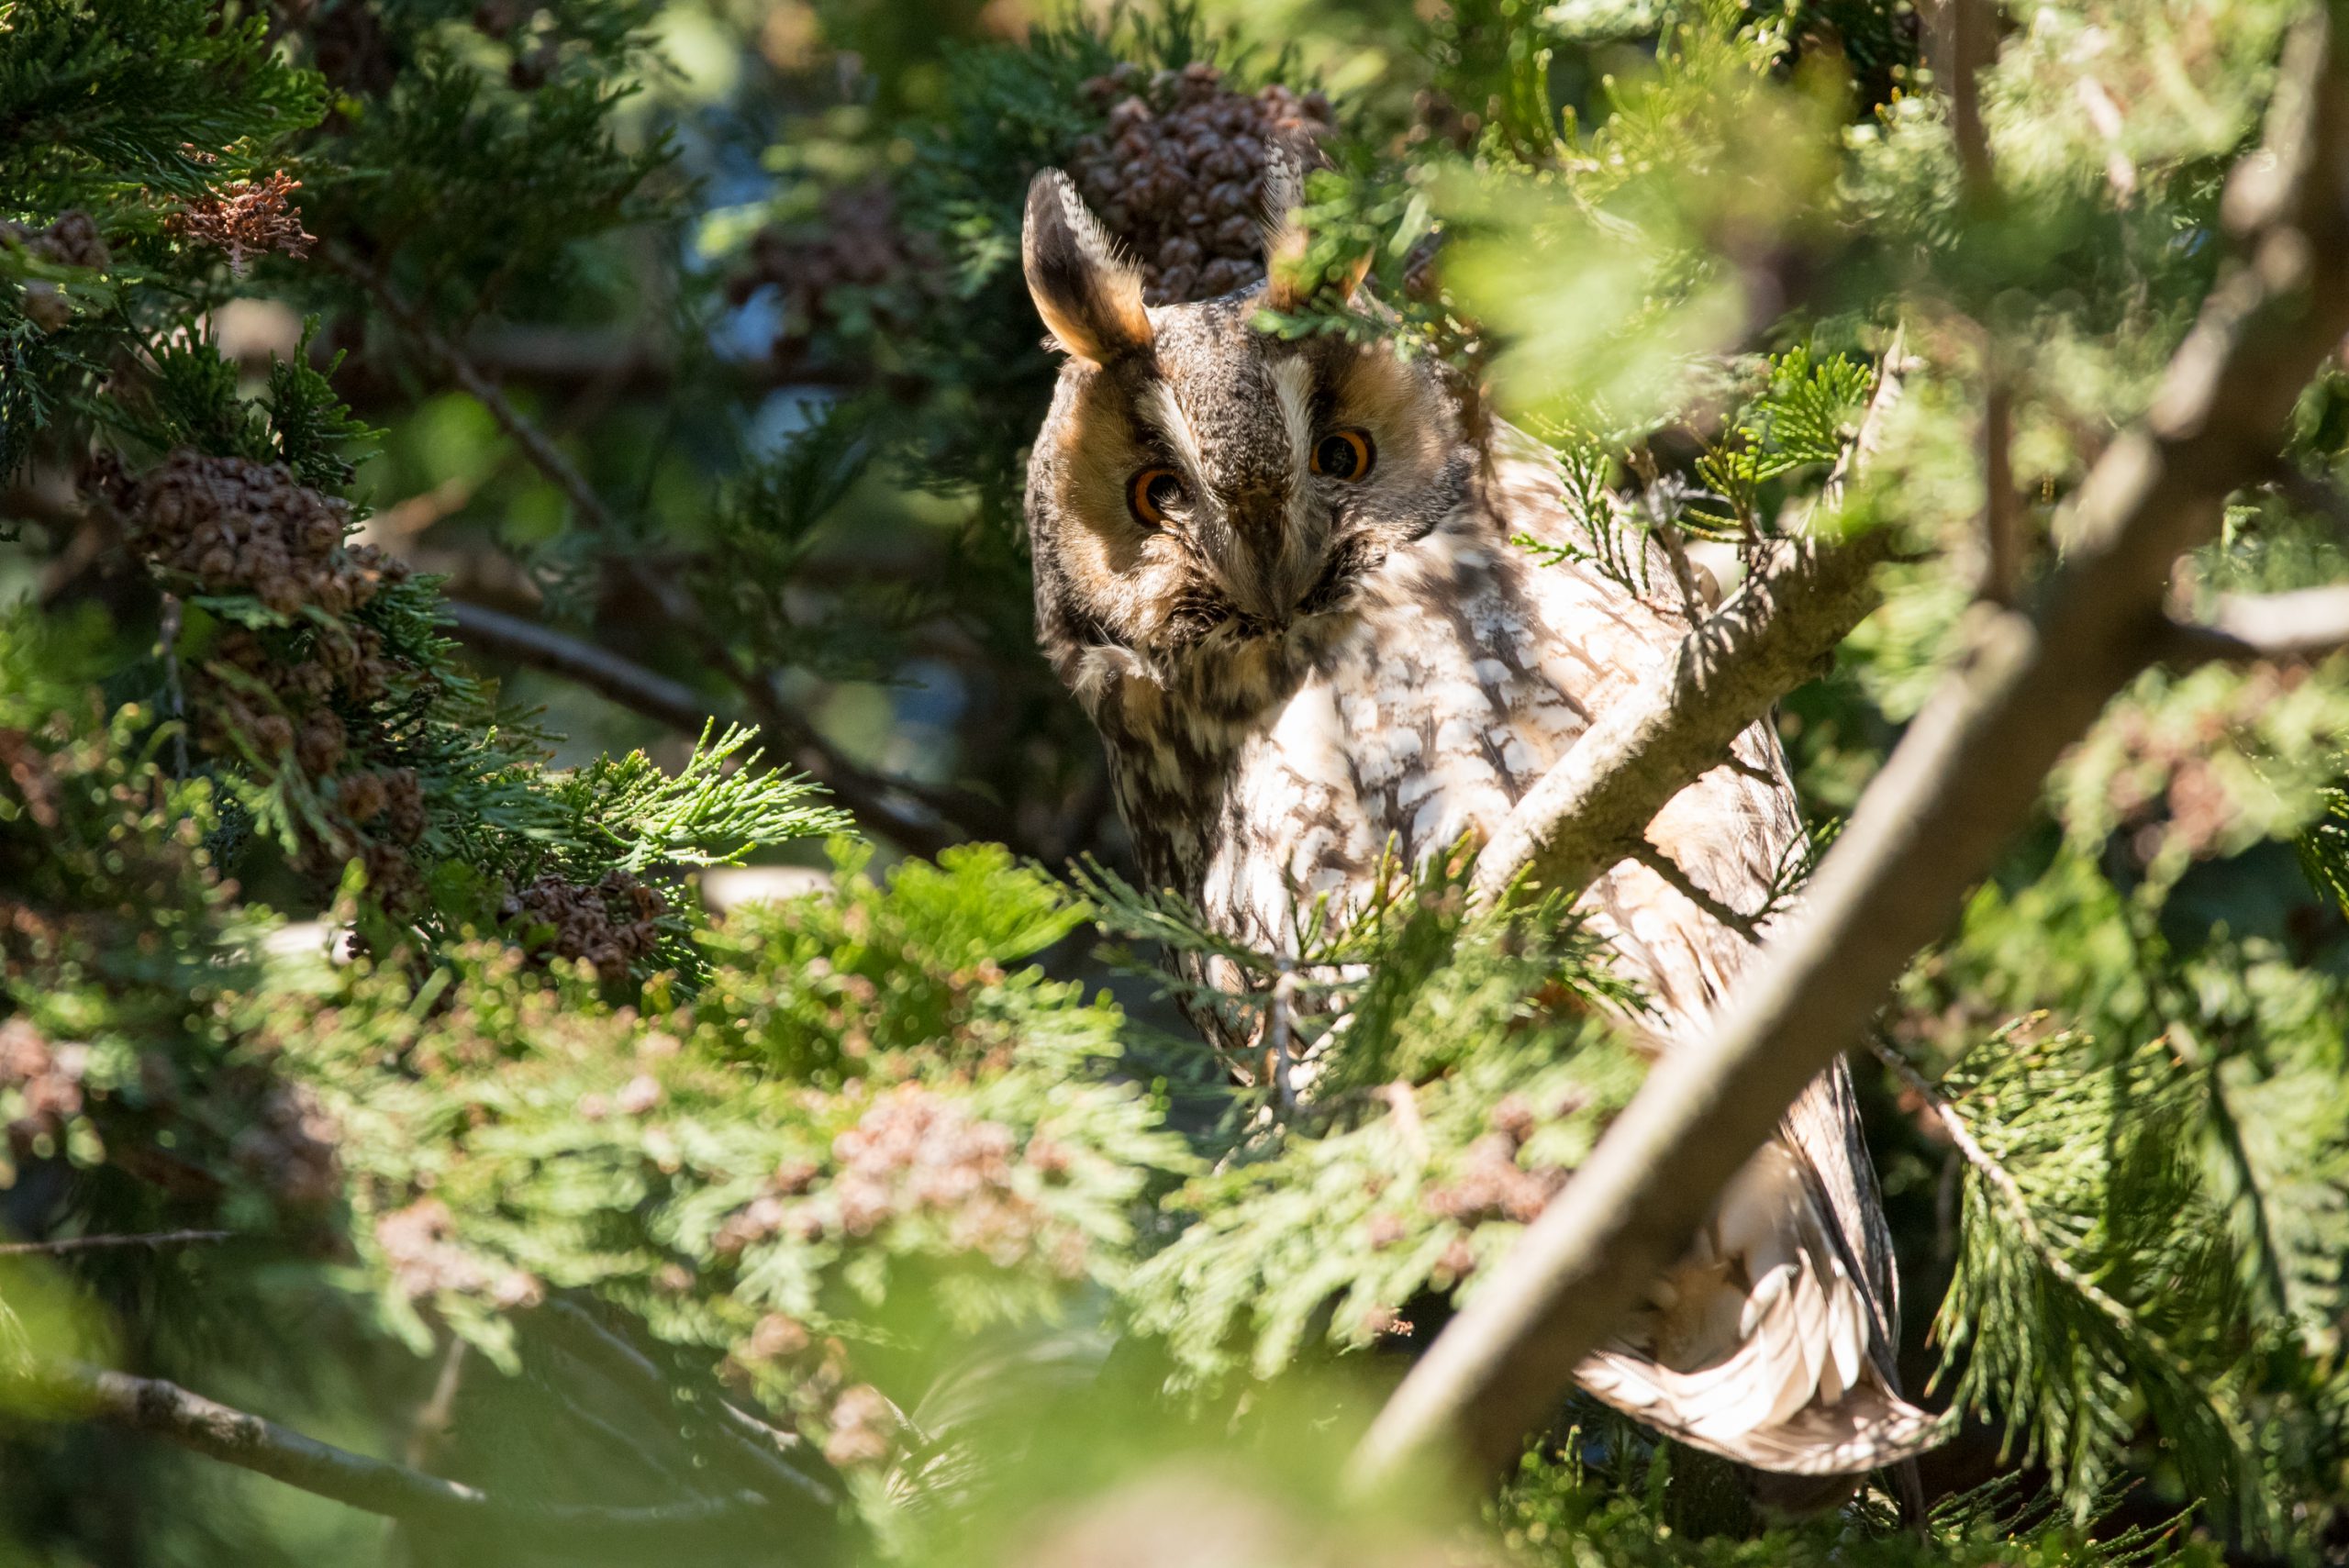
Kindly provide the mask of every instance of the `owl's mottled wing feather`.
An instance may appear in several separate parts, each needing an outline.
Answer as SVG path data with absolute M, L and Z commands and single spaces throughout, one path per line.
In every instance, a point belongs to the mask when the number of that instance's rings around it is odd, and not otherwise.
M 1898 1288 L 1891 1247 L 1847 1069 L 1840 1061 L 1807 1086 L 1771 1142 L 1731 1183 L 1694 1250 L 1657 1281 L 1650 1307 L 1581 1370 L 1590 1392 L 1688 1442 L 1764 1470 L 1795 1475 L 1842 1475 L 1890 1464 L 1932 1446 L 1942 1433 L 1938 1420 L 1899 1398 L 1897 1371 Z M 1803 831 L 1779 744 L 1765 725 L 1755 725 L 1735 743 L 1740 766 L 1713 769 L 1674 799 L 1648 828 L 1649 841 L 1718 904 L 1758 914 Z M 1600 882 L 1589 897 L 1660 1008 L 1659 1051 L 1700 1036 L 1786 912 L 1761 922 L 1751 935 L 1723 924 L 1645 867 L 1624 864 Z M 1574 539 L 1574 528 L 1537 465 L 1509 458 L 1499 491 L 1511 529 L 1555 543 Z M 1642 675 L 1656 679 L 1682 628 L 1655 612 Z

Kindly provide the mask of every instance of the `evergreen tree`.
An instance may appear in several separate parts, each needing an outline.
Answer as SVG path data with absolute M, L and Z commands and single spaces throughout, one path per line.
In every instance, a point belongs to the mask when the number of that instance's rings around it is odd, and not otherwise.
M 1408 18 L 1308 3 L 1272 30 L 1239 6 L 1141 6 L 1098 19 L 978 6 L 610 0 L 0 0 L 0 1551 L 26 1562 L 2326 1562 L 2349 1537 L 2349 633 L 2348 373 L 2349 11 L 2320 0 L 1937 1 L 1467 0 Z M 1653 694 L 1652 745 L 1599 777 L 1604 810 L 1386 873 L 1367 909 L 1305 908 L 1287 947 L 1238 946 L 1133 873 L 1092 738 L 1032 651 L 1019 489 L 1053 372 L 1018 272 L 1020 199 L 1037 168 L 1066 166 L 1169 295 L 1253 275 L 1249 142 L 1308 138 L 1304 271 L 1370 277 L 1357 305 L 1265 318 L 1265 331 L 1392 338 L 1549 447 L 1598 566 L 1642 593 L 1732 595 Z M 1890 1475 L 1823 1519 L 1765 1518 L 1722 1466 L 1542 1385 L 1453 1434 L 1518 1462 L 1486 1486 L 1442 1451 L 1372 1442 L 1521 1280 L 1649 1075 L 1619 1025 L 1642 1006 L 1573 905 L 1701 758 L 1772 701 L 1815 832 L 1762 910 L 1811 996 L 1838 959 L 1803 947 L 1904 864 L 1876 823 L 1974 809 L 1914 895 L 1899 978 L 1848 1000 L 1854 1049 L 1906 1279 L 1909 1371 L 1950 1425 L 1908 1519 Z M 1173 1003 L 1320 1062 L 1313 1097 L 1200 1041 Z M 2083 722 L 2014 740 L 2002 671 L 2039 669 Z M 2127 554 L 2129 517 L 2176 517 L 2158 561 Z M 1775 1038 L 1765 996 L 1723 1038 Z

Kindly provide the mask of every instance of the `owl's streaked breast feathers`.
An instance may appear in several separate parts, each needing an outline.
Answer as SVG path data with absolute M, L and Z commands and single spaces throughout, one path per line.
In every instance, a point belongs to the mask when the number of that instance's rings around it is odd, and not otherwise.
M 1569 542 L 1575 528 L 1541 450 L 1502 426 L 1473 440 L 1440 369 L 1328 336 L 1282 342 L 1253 330 L 1262 292 L 1145 310 L 1108 241 L 1063 178 L 1048 171 L 1030 190 L 1024 261 L 1041 312 L 1070 355 L 1031 458 L 1027 504 L 1042 647 L 1104 737 L 1118 800 L 1148 877 L 1189 895 L 1222 928 L 1259 946 L 1282 943 L 1297 893 L 1359 898 L 1390 843 L 1410 862 L 1493 828 L 1604 709 L 1647 678 L 1687 628 L 1686 612 L 1572 562 L 1535 566 L 1511 539 Z M 1787 1476 L 1850 1475 L 1928 1447 L 1934 1423 L 1898 1397 L 1893 1365 L 1897 1299 L 1879 1204 L 1842 1068 L 1821 1077 L 1723 1197 L 1691 1252 L 1655 1282 L 1648 1307 L 1579 1372 L 1589 1391 L 1683 1440 Z M 1802 830 L 1775 736 L 1759 724 L 1736 741 L 1737 757 L 1681 793 L 1650 827 L 1649 839 L 1720 905 L 1758 910 Z M 1658 1008 L 1653 1045 L 1664 1051 L 1703 1026 L 1751 959 L 1752 939 L 1716 921 L 1654 872 L 1628 861 L 1592 886 L 1585 905 Z

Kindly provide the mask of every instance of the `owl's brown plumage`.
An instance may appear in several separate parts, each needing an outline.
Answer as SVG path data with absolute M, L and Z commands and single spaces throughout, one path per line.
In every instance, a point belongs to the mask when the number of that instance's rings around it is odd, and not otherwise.
M 1261 947 L 1283 944 L 1297 895 L 1359 898 L 1390 843 L 1412 863 L 1473 832 L 1487 836 L 1609 704 L 1624 698 L 1687 628 L 1687 614 L 1574 563 L 1534 566 L 1511 538 L 1575 539 L 1553 465 L 1506 426 L 1473 438 L 1438 368 L 1329 336 L 1283 342 L 1252 330 L 1262 288 L 1195 305 L 1144 308 L 1139 283 L 1063 177 L 1047 171 L 1030 191 L 1024 256 L 1032 294 L 1068 360 L 1030 462 L 1028 500 L 1041 646 L 1105 738 L 1116 795 L 1148 878 L 1188 895 L 1221 928 Z M 1642 1313 L 1578 1371 L 1589 1391 L 1684 1441 L 1788 1476 L 1846 1476 L 1909 1456 L 1932 1441 L 1932 1418 L 1899 1399 L 1892 1361 L 1898 1307 L 1891 1256 L 1846 1074 L 1824 1073 L 1723 1196 L 1690 1252 L 1657 1281 Z M 1649 839 L 1720 905 L 1758 908 L 1801 828 L 1775 735 L 1759 724 L 1737 740 L 1736 759 L 1686 789 L 1650 826 Z M 1652 1046 L 1664 1051 L 1702 1027 L 1750 960 L 1753 945 L 1642 865 L 1625 862 L 1591 888 L 1584 905 L 1659 1009 Z

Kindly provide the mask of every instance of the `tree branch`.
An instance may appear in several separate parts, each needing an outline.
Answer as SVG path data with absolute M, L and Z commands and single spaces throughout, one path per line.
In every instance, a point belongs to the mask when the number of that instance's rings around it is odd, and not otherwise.
M 688 685 L 655 673 L 602 647 L 526 618 L 481 605 L 451 600 L 446 606 L 457 639 L 475 650 L 569 678 L 627 708 L 687 734 L 698 734 L 709 722 L 730 723 L 729 715 Z
M 2349 76 L 2321 15 L 2293 36 L 2270 120 L 2267 151 L 2238 166 L 2222 209 L 2249 254 L 2207 299 L 2143 422 L 2100 458 L 2070 510 L 2068 562 L 2048 580 L 2039 612 L 1990 611 L 1970 653 L 1911 727 L 1826 858 L 1794 929 L 1762 957 L 1703 1043 L 1664 1058 L 1571 1182 L 1407 1377 L 1353 1457 L 1353 1482 L 1372 1486 L 1450 1437 L 1488 1474 L 1509 1463 L 1571 1384 L 1575 1368 L 1689 1238 L 1720 1191 L 1811 1079 L 1854 1040 L 1916 950 L 1935 939 L 2036 803 L 2049 767 L 2162 645 L 2161 597 L 2176 556 L 2213 534 L 2229 492 L 2268 470 L 2280 429 L 2301 387 L 2349 328 Z
M 2170 622 L 2163 630 L 2162 662 L 2182 665 L 2213 662 L 2298 662 L 2320 659 L 2349 647 L 2349 584 L 2273 594 L 2224 595 L 2208 622 Z
M 648 1356 L 575 1302 L 558 1298 L 548 1303 L 539 1317 L 561 1348 L 581 1362 L 597 1370 L 634 1401 L 649 1418 L 674 1428 L 679 1417 L 674 1383 Z M 829 1462 L 794 1433 L 782 1432 L 720 1398 L 714 1399 L 717 1418 L 708 1429 L 723 1444 L 727 1451 L 763 1479 L 763 1490 L 776 1487 L 827 1508 L 837 1507 L 841 1495 Z M 785 1447 L 807 1463 L 823 1467 L 829 1481 L 800 1470 L 785 1453 Z
M 678 584 L 626 555 L 611 554 L 607 562 L 651 605 L 665 623 L 693 645 L 698 656 L 741 693 L 770 745 L 787 754 L 790 763 L 830 791 L 852 813 L 915 853 L 929 855 L 971 837 L 1019 843 L 1013 814 L 982 796 L 877 778 L 846 758 L 782 699 L 770 674 L 749 668 Z M 381 271 L 331 245 L 323 259 L 367 289 L 395 325 L 440 364 L 454 383 L 479 402 L 530 463 L 562 495 L 583 524 L 609 540 L 622 537 L 618 520 L 599 495 L 547 434 L 531 422 L 445 333 L 399 295 Z
M 1980 595 L 2002 606 L 2014 604 L 2023 581 L 2023 507 L 2014 484 L 2011 457 L 2013 421 L 2011 383 L 2000 351 L 1986 328 L 1984 351 L 1981 447 L 1985 489 L 1984 533 L 1985 557 Z
M 169 1246 L 217 1242 L 234 1239 L 237 1233 L 228 1230 L 208 1229 L 184 1229 L 169 1231 L 129 1234 L 96 1234 L 0 1244 L 0 1256 L 32 1255 L 55 1255 L 91 1251 L 134 1247 L 159 1248 Z
M 663 676 L 600 646 L 531 620 L 475 603 L 450 600 L 447 605 L 457 638 L 473 648 L 572 679 L 620 705 L 689 735 L 698 735 L 707 722 L 735 723 L 738 716 L 684 684 Z M 979 822 L 1003 830 L 985 835 L 1008 839 L 1009 822 L 991 802 L 872 773 L 848 760 L 779 705 L 759 715 L 759 727 L 771 742 L 777 734 L 800 738 L 791 762 L 834 795 L 859 817 L 915 852 L 927 854 L 979 834 Z
M 606 1542 L 640 1538 L 651 1545 L 717 1526 L 738 1529 L 779 1512 L 756 1493 L 647 1507 L 556 1504 L 509 1498 L 393 1462 L 340 1449 L 253 1415 L 218 1404 L 169 1382 L 71 1363 L 49 1362 L 10 1380 L 12 1393 L 29 1396 L 49 1413 L 143 1432 L 368 1513 L 457 1529 L 524 1532 L 539 1544 Z
M 1977 1173 L 2004 1203 L 2021 1238 L 2047 1273 L 2122 1331 L 2144 1343 L 2171 1365 L 2185 1387 L 2200 1389 L 2202 1381 L 2163 1335 L 2141 1320 L 2137 1314 L 2083 1273 L 2048 1239 L 2019 1182 L 1980 1142 L 1956 1106 L 1902 1054 L 1879 1039 L 1870 1038 L 1871 1050 L 1938 1121 L 1962 1160 Z
M 1995 168 L 1980 97 L 1980 74 L 1996 61 L 1998 50 L 1998 14 L 1993 0 L 1943 0 L 1941 25 L 1947 32 L 1945 46 L 1950 80 L 1944 84 L 1950 99 L 1953 138 L 1956 147 L 1964 198 L 1977 216 L 1992 209 L 1997 198 Z
M 1761 917 L 1740 912 L 1696 883 L 1684 867 L 1669 854 L 1642 838 L 1631 846 L 1629 858 L 1651 871 L 1675 891 L 1719 924 L 1742 937 L 1747 942 L 1759 944 L 1762 939 L 1757 928 Z
M 2023 510 L 2012 474 L 2013 392 L 2010 372 L 1994 324 L 1986 318 L 1980 328 L 1982 393 L 1979 448 L 1984 484 L 1982 596 L 2006 606 L 2013 603 L 2023 578 Z M 1962 195 L 1968 215 L 1977 221 L 1993 217 L 2001 210 L 1996 169 L 1982 103 L 1982 76 L 1998 61 L 1999 17 L 1995 0 L 1942 0 L 1936 28 L 1944 32 L 1950 124 L 1958 156 Z
M 1693 780 L 1724 762 L 1734 740 L 1790 690 L 1805 682 L 1878 601 L 1872 571 L 1890 550 L 1889 529 L 1876 529 L 1847 541 L 1788 540 L 1779 546 L 1776 568 L 1757 571 L 1730 601 L 1681 640 L 1665 669 L 1606 713 L 1521 799 L 1479 855 L 1474 887 L 1479 898 L 1493 899 L 1522 873 L 1546 887 L 1578 890 L 1631 851 L 1658 811 Z
M 1580 889 L 1642 844 L 1648 823 L 1680 791 L 1716 765 L 1741 766 L 1731 743 L 1788 691 L 1806 682 L 1878 601 L 1873 572 L 1893 550 L 1889 529 L 1877 528 L 1846 540 L 1786 538 L 1729 601 L 1684 638 L 1663 668 L 1594 724 L 1519 803 L 1479 855 L 1473 888 L 1479 899 L 1494 899 L 1521 874 L 1552 888 Z M 1898 398 L 1907 359 L 1904 340 L 1898 336 L 1887 350 L 1854 442 L 1838 463 L 1811 514 L 1814 519 L 1840 506 L 1848 483 L 1880 438 L 1884 415 Z

